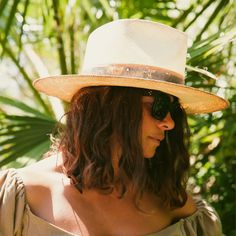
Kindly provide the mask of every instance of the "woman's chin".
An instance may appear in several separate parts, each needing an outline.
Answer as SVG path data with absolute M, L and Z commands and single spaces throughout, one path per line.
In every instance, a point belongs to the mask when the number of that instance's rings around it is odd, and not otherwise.
M 155 152 L 151 152 L 153 153 L 148 153 L 144 154 L 144 158 L 149 159 L 153 158 L 155 154 Z

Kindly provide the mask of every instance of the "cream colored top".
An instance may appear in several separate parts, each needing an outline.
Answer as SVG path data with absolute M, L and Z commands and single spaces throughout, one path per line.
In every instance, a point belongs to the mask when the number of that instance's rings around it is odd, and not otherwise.
M 23 181 L 15 169 L 10 169 L 5 171 L 0 172 L 0 185 L 2 185 L 0 192 L 0 235 L 3 236 L 55 236 L 75 236 L 75 234 L 66 231 L 46 221 L 32 213 L 25 196 L 25 189 Z M 184 218 L 160 231 L 155 233 L 149 234 L 149 236 L 218 236 L 222 235 L 221 227 L 221 223 L 217 214 L 214 209 L 203 200 L 196 200 L 196 205 L 198 209 L 195 213 L 188 217 Z

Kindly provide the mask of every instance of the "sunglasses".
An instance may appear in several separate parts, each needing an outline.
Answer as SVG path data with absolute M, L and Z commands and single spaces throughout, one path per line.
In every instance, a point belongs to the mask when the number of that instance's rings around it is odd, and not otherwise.
M 182 110 L 180 103 L 178 98 L 172 95 L 169 95 L 160 91 L 150 90 L 144 90 L 143 95 L 144 96 L 150 96 L 154 97 L 154 101 L 153 101 L 151 114 L 154 118 L 158 120 L 163 120 L 167 115 L 169 111 L 171 115 L 173 118 L 174 116 L 177 112 L 181 112 Z M 173 99 L 170 98 L 172 97 Z

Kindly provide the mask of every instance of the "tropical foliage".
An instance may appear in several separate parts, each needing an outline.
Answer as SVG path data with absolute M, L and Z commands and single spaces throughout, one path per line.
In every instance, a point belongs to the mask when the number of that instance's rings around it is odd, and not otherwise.
M 236 1 L 224 0 L 159 1 L 149 0 L 142 1 L 131 0 L 0 0 L 0 50 L 1 60 L 0 69 L 1 73 L 0 98 L 0 164 L 1 168 L 14 167 L 19 167 L 40 158 L 50 145 L 49 138 L 66 105 L 56 99 L 48 98 L 38 93 L 32 85 L 32 80 L 38 77 L 56 74 L 77 73 L 81 65 L 87 38 L 89 33 L 100 25 L 112 20 L 123 18 L 143 18 L 161 22 L 185 31 L 189 34 L 189 44 L 186 79 L 188 85 L 201 88 L 227 98 L 230 102 L 229 108 L 225 111 L 189 117 L 192 134 L 191 156 L 192 174 L 189 183 L 194 193 L 203 195 L 218 211 L 222 220 L 223 228 L 226 235 L 236 235 L 236 198 L 235 194 L 236 186 L 235 180 L 236 166 L 236 82 L 235 78 L 236 48 L 235 44 L 236 28 L 235 20 L 236 10 Z

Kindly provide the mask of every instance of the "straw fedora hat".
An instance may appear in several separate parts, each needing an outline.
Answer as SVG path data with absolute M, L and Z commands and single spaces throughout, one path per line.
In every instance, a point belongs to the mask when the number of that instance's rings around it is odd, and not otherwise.
M 52 76 L 35 80 L 34 85 L 36 89 L 48 95 L 57 97 L 61 99 L 69 102 L 77 91 L 83 87 L 94 86 L 118 86 L 133 87 L 157 90 L 173 95 L 179 98 L 182 105 L 188 114 L 206 113 L 221 110 L 228 106 L 227 100 L 208 92 L 204 91 L 184 85 L 184 79 L 187 49 L 187 36 L 186 34 L 171 27 L 158 23 L 146 20 L 128 19 L 124 19 L 108 23 L 98 28 L 92 32 L 88 39 L 83 66 L 80 74 L 76 75 L 66 75 Z

